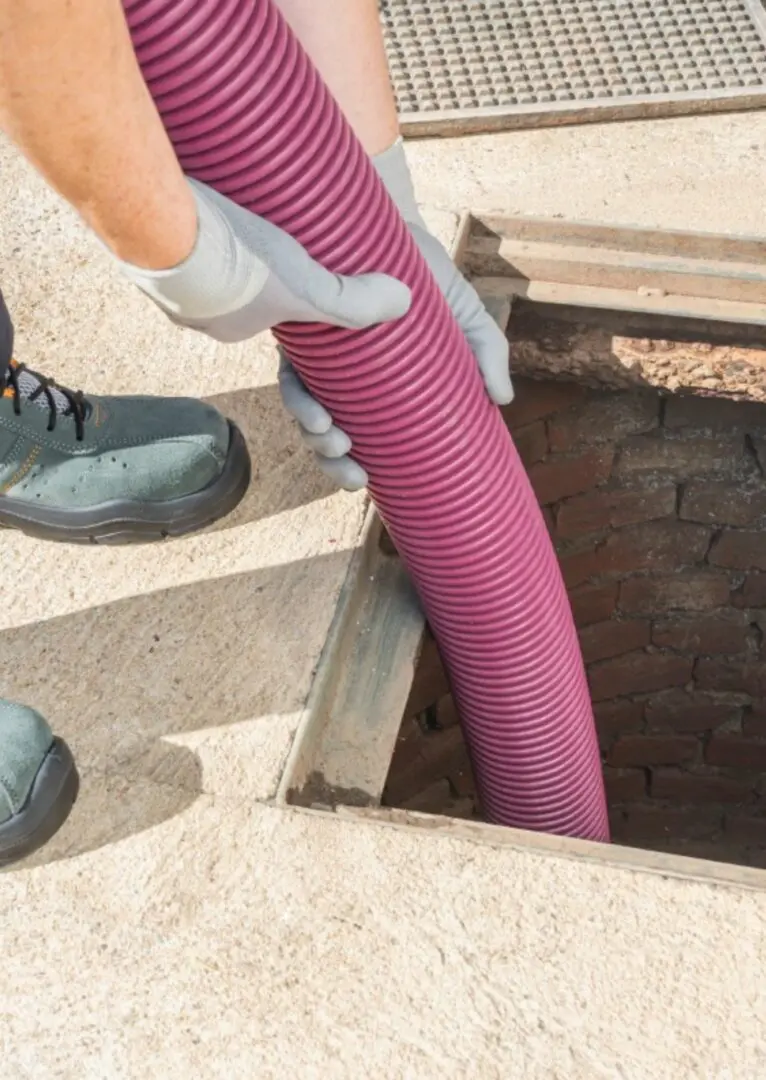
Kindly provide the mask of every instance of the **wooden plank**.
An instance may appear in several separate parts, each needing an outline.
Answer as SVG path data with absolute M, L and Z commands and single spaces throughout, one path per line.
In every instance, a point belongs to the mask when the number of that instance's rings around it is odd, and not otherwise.
M 572 307 L 623 311 L 766 327 L 766 303 L 743 303 L 731 300 L 680 294 L 666 294 L 662 289 L 640 288 L 634 290 L 526 279 L 510 277 L 473 278 L 473 285 L 485 302 L 496 303 L 504 297 L 512 301 L 517 296 L 534 302 Z
M 633 294 L 659 296 L 663 294 L 751 304 L 766 305 L 766 261 L 762 264 L 716 259 L 690 259 L 679 255 L 657 254 L 625 248 L 501 238 L 499 244 L 493 238 L 475 238 L 468 245 L 463 264 L 472 276 L 506 276 L 531 282 L 625 291 Z
M 486 213 L 473 216 L 467 249 L 479 251 L 484 250 L 484 241 L 491 239 L 496 246 L 506 240 L 561 244 L 598 248 L 619 249 L 627 253 L 662 255 L 709 261 L 729 261 L 755 264 L 758 269 L 766 262 L 766 241 L 757 237 L 730 236 L 712 233 L 601 225 L 586 222 Z
M 378 805 L 380 800 L 420 652 L 424 629 L 424 617 L 407 572 L 397 556 L 384 553 L 380 543 L 382 525 L 371 507 L 362 544 L 351 565 L 306 709 L 277 793 L 277 802 L 305 805 Z
M 760 891 L 766 891 L 766 870 L 614 844 L 602 844 L 581 839 L 533 832 L 476 821 L 465 820 L 391 808 L 375 808 L 365 809 L 343 806 L 336 809 L 338 815 L 348 820 L 398 829 L 418 829 L 433 835 L 503 849 L 508 849 L 545 858 L 569 859 L 624 871 L 640 872 L 728 887 Z

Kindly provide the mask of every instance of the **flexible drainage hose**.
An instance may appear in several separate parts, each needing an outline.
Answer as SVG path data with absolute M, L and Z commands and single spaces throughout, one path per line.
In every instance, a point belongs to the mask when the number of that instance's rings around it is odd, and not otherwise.
M 500 413 L 491 405 L 466 342 L 377 175 L 317 73 L 271 0 L 125 0 L 125 9 L 139 63 L 184 170 L 292 234 L 320 263 L 343 274 L 382 270 L 406 282 L 414 292 L 411 313 L 397 323 L 361 332 L 304 324 L 281 325 L 276 333 L 309 388 L 353 439 L 354 455 L 369 473 L 371 495 L 413 577 L 447 666 L 476 772 L 482 804 L 490 821 L 541 831 L 607 840 L 608 828 L 598 750 L 581 657 L 567 599 L 541 514 Z

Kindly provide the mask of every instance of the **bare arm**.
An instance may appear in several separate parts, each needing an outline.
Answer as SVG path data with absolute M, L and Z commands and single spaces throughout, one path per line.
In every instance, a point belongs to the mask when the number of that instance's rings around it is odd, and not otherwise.
M 178 265 L 193 249 L 197 226 L 194 202 L 138 68 L 119 0 L 0 0 L 0 125 L 54 188 L 78 210 L 86 222 L 120 259 L 152 270 Z M 398 137 L 398 125 L 378 17 L 377 0 L 276 0 L 348 116 L 369 154 L 385 151 Z
M 194 247 L 197 225 L 195 204 L 136 63 L 120 0 L 0 0 L 0 125 L 53 187 L 78 210 L 84 219 L 119 258 L 153 270 L 176 266 Z
M 368 154 L 377 155 L 392 146 L 398 136 L 398 121 L 378 12 L 378 0 L 275 0 L 340 105 Z
M 406 223 L 469 343 L 491 399 L 500 405 L 512 401 L 513 393 L 508 364 L 508 342 L 499 327 L 492 320 L 472 286 L 462 276 L 443 247 L 430 233 L 420 213 L 403 143 L 399 138 L 398 120 L 376 0 L 275 0 L 323 77 L 373 162 L 379 175 Z M 368 478 L 348 453 L 348 438 L 333 425 L 331 417 L 314 401 L 287 360 L 283 359 L 280 377 L 282 397 L 288 411 L 300 422 L 306 441 L 329 476 L 349 489 L 363 486 Z

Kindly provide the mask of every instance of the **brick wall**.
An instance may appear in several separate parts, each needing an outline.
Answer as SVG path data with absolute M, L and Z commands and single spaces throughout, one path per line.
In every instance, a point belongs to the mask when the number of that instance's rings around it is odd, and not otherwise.
M 661 397 L 653 392 L 603 393 L 567 383 L 517 380 L 517 400 L 504 411 L 554 539 L 578 627 L 596 715 L 614 836 L 620 842 L 766 865 L 766 663 L 763 640 L 766 617 L 766 406 L 690 397 Z M 385 800 L 432 811 L 462 814 L 477 813 L 470 768 L 435 645 L 429 641 L 415 684 L 389 777 Z

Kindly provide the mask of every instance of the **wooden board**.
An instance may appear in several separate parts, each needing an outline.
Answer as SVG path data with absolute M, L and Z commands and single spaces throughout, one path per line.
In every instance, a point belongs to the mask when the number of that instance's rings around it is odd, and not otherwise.
M 294 746 L 279 786 L 277 801 L 308 806 L 363 805 L 379 804 L 420 651 L 425 621 L 409 577 L 397 555 L 384 551 L 382 525 L 375 511 L 370 509 L 362 543 L 353 560 Z
M 676 315 L 682 317 L 762 325 L 766 324 L 766 241 L 688 232 L 619 228 L 537 219 L 484 216 L 469 224 L 462 264 L 484 296 L 520 296 L 546 303 Z

